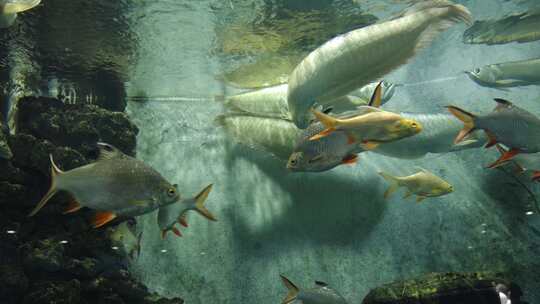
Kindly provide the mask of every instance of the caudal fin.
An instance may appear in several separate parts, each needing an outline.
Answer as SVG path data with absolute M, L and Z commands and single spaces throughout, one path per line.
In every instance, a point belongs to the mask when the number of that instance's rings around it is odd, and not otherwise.
M 299 292 L 299 288 L 292 283 L 289 279 L 282 275 L 280 275 L 282 281 L 285 286 L 288 289 L 288 293 L 282 302 L 282 304 L 288 304 L 296 300 L 297 297 Z
M 379 173 L 385 180 L 389 182 L 389 188 L 385 191 L 384 196 L 385 199 L 389 198 L 391 194 L 395 192 L 399 187 L 399 181 L 396 177 L 389 174 L 383 172 L 379 172 Z
M 475 115 L 459 108 L 454 106 L 447 106 L 446 108 L 458 119 L 464 123 L 464 127 L 458 134 L 454 141 L 455 145 L 462 141 L 468 135 L 473 131 L 475 130 L 475 127 L 474 120 L 476 117 Z
M 204 206 L 206 200 L 212 188 L 213 184 L 210 184 L 201 191 L 195 198 L 195 210 L 200 214 L 209 220 L 213 221 L 217 221 L 216 217 Z
M 64 173 L 64 172 L 59 169 L 54 162 L 52 154 L 50 154 L 51 170 L 51 184 L 49 189 L 47 192 L 33 210 L 29 213 L 28 217 L 34 216 L 40 209 L 44 207 L 47 202 L 54 196 L 59 189 L 57 189 L 57 180 L 58 176 Z

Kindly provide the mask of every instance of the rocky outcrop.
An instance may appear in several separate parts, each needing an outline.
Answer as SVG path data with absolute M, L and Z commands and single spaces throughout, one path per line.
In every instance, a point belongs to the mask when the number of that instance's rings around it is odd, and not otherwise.
M 514 304 L 520 303 L 521 291 L 518 286 L 512 283 L 498 274 L 481 272 L 475 273 L 433 273 L 408 280 L 393 282 L 371 290 L 361 303 L 364 304 L 410 304 L 414 303 L 423 304 L 449 304 L 453 303 L 468 304 L 497 304 L 501 303 L 498 292 L 501 286 L 506 286 L 505 288 L 510 290 L 511 299 Z
M 111 143 L 129 155 L 134 155 L 138 130 L 124 113 L 108 111 L 92 105 L 65 105 L 57 99 L 28 97 L 20 100 L 16 135 L 4 135 L 14 156 L 9 159 L 0 158 L 0 304 L 23 303 L 33 304 L 44 303 L 90 303 L 94 304 L 105 303 L 183 303 L 182 299 L 163 299 L 132 278 L 126 268 L 129 259 L 114 249 L 105 229 L 91 229 L 87 222 L 90 210 L 84 210 L 68 215 L 62 215 L 62 209 L 68 198 L 66 194 L 58 193 L 35 217 L 27 217 L 28 213 L 47 190 L 50 182 L 50 167 L 49 154 L 52 154 L 59 167 L 67 170 L 89 163 L 97 157 L 96 141 Z

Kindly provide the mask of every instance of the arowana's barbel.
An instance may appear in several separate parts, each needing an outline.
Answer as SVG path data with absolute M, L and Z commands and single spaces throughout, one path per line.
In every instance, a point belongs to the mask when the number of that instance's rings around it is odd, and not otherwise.
M 393 19 L 349 32 L 343 35 L 338 36 L 327 42 L 307 56 L 294 70 L 289 78 L 288 99 L 289 108 L 294 122 L 298 127 L 304 129 L 309 125 L 309 111 L 315 103 L 321 104 L 347 94 L 381 77 L 405 63 L 421 49 L 428 45 L 440 33 L 459 21 L 471 23 L 472 16 L 466 7 L 444 0 L 435 0 L 419 3 L 409 8 Z

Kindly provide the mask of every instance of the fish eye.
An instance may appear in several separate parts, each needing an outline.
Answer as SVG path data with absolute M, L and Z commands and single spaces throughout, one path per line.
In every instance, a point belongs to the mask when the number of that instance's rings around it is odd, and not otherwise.
M 167 192 L 168 196 L 170 197 L 174 197 L 176 194 L 176 189 L 173 187 L 172 187 L 168 189 Z

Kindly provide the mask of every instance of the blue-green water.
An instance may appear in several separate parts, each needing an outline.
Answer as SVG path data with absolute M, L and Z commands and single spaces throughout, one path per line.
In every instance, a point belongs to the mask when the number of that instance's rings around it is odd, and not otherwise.
M 242 146 L 226 135 L 213 121 L 224 110 L 214 97 L 238 92 L 238 82 L 230 74 L 240 67 L 268 58 L 247 78 L 254 81 L 267 74 L 269 83 L 278 72 L 261 69 L 279 58 L 299 56 L 310 50 L 315 42 L 287 43 L 279 39 L 249 40 L 250 30 L 244 32 L 246 24 L 269 24 L 283 32 L 287 26 L 275 21 L 317 9 L 323 13 L 303 17 L 307 23 L 322 17 L 330 24 L 359 10 L 383 19 L 401 10 L 405 5 L 396 1 L 300 1 L 228 0 L 224 1 L 126 0 L 113 8 L 101 3 L 84 16 L 108 27 L 121 27 L 122 31 L 109 37 L 97 36 L 90 31 L 87 36 L 67 35 L 56 44 L 43 46 L 41 53 L 6 66 L 29 79 L 39 78 L 42 84 L 57 78 L 62 83 L 81 83 L 79 70 L 90 73 L 83 85 L 92 86 L 94 71 L 103 69 L 115 74 L 125 86 L 127 96 L 149 96 L 146 102 L 129 102 L 127 112 L 140 129 L 137 156 L 159 170 L 166 178 L 179 184 L 182 194 L 193 195 L 209 183 L 215 183 L 207 205 L 220 220 L 214 224 L 193 213 L 183 238 L 170 237 L 161 241 L 155 213 L 139 218 L 144 234 L 141 256 L 129 266 L 146 285 L 166 296 L 181 296 L 188 303 L 279 303 L 286 293 L 279 279 L 280 272 L 302 286 L 310 286 L 315 279 L 330 283 L 351 303 L 359 303 L 370 289 L 385 283 L 430 272 L 494 270 L 511 273 L 531 304 L 540 301 L 538 268 L 540 216 L 536 214 L 527 193 L 502 172 L 483 168 L 497 157 L 496 150 L 475 149 L 406 161 L 365 152 L 357 165 L 340 167 L 318 174 L 287 172 L 284 163 L 265 152 Z M 477 113 L 493 109 L 495 97 L 508 99 L 540 115 L 540 93 L 538 85 L 504 91 L 480 87 L 466 77 L 463 71 L 488 64 L 539 57 L 540 42 L 489 46 L 463 44 L 461 39 L 465 26 L 460 24 L 443 33 L 408 64 L 384 77 L 390 82 L 411 85 L 400 87 L 385 110 L 441 114 L 446 104 L 455 104 Z M 399 194 L 386 201 L 382 196 L 388 185 L 376 172 L 383 171 L 399 175 L 412 174 L 418 165 L 452 182 L 455 193 L 418 204 L 401 199 Z M 529 9 L 535 1 L 457 1 L 468 7 L 477 20 Z M 59 35 L 75 21 L 58 16 L 49 16 L 48 24 L 57 31 L 50 35 Z M 23 39 L 7 43 L 18 51 L 28 46 Z M 50 92 L 43 85 L 35 86 L 27 80 L 24 85 L 35 91 Z M 59 60 L 47 59 L 53 55 L 69 58 L 56 69 Z M 540 193 L 539 185 L 527 184 L 536 193 Z M 40 15 L 36 12 L 22 17 L 28 19 Z M 63 1 L 51 1 L 59 10 Z M 43 45 L 45 39 L 31 42 Z M 29 20 L 21 26 L 31 27 Z M 115 17 L 106 14 L 113 9 Z M 90 48 L 98 40 L 100 46 Z

